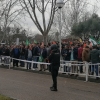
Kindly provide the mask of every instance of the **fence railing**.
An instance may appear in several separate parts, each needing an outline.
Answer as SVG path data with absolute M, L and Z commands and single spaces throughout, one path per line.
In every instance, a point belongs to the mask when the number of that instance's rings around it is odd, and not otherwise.
M 61 63 L 59 69 L 59 73 L 61 73 L 71 75 L 82 76 L 83 77 L 84 76 L 85 77 L 85 81 L 87 82 L 89 77 L 98 78 L 100 78 L 100 63 L 94 64 L 86 62 L 71 61 L 65 61 L 61 60 Z M 50 65 L 50 63 L 40 62 L 30 61 L 24 60 L 13 58 L 9 56 L 0 56 L 0 63 L 1 65 L 5 65 L 9 67 L 9 70 L 12 66 L 11 63 L 11 59 L 13 63 L 13 60 L 18 60 L 19 62 L 22 61 L 27 64 L 27 63 L 31 63 L 31 68 L 35 62 L 36 64 L 40 65 L 42 64 L 46 65 Z M 83 72 L 80 71 L 83 70 Z

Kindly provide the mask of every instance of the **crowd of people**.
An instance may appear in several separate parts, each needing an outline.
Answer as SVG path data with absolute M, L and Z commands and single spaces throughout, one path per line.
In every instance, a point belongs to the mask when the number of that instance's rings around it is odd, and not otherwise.
M 5 46 L 2 47 L 1 45 L 0 50 L 0 55 L 3 56 L 1 55 L 6 56 L 10 56 L 14 58 L 13 61 L 13 67 L 16 66 L 18 67 L 19 60 L 18 59 L 26 60 L 28 61 L 32 61 L 32 60 L 36 62 L 48 62 L 50 63 L 49 67 L 49 71 L 51 72 L 53 83 L 51 87 L 50 88 L 51 91 L 57 91 L 57 80 L 58 72 L 60 65 L 60 54 L 58 46 L 59 45 L 53 44 L 54 45 L 48 44 L 48 46 L 44 45 L 44 43 L 39 43 L 41 44 L 35 43 L 33 44 L 31 44 L 27 46 L 23 45 L 17 46 L 13 46 L 9 47 L 7 46 L 3 47 Z M 40 71 L 44 70 L 45 72 L 46 68 L 44 64 L 40 64 Z M 27 62 L 27 70 L 30 69 L 32 68 L 30 67 L 32 67 L 30 62 Z M 25 66 L 25 62 L 21 61 L 20 62 L 20 66 L 24 67 Z M 37 68 L 37 64 L 35 63 L 33 63 L 33 68 L 35 69 Z
M 65 61 L 73 61 L 86 62 L 90 62 L 94 64 L 96 64 L 100 62 L 100 45 L 93 45 L 88 41 L 87 40 L 82 42 L 79 41 L 79 40 L 76 40 L 72 41 L 62 42 L 61 58 Z M 13 58 L 25 60 L 32 61 L 32 60 L 38 62 L 48 62 L 48 60 L 47 59 L 50 54 L 50 48 L 52 44 L 56 44 L 58 47 L 59 49 L 59 43 L 57 42 L 52 42 L 47 44 L 49 45 L 44 45 L 43 41 L 42 43 L 35 43 L 27 45 L 27 46 L 23 44 L 21 45 L 4 46 L 0 46 L 0 55 L 9 56 L 13 57 Z M 94 70 L 96 70 L 96 74 L 97 76 L 99 71 L 97 64 L 96 66 L 92 66 L 90 69 L 91 74 L 94 74 Z M 41 64 L 40 67 L 40 71 L 44 70 L 45 72 L 46 68 L 47 70 L 46 65 Z M 13 60 L 13 67 L 17 66 L 18 68 L 18 65 L 19 61 L 17 60 Z M 25 66 L 25 63 L 22 61 L 20 61 L 20 66 L 23 67 Z M 31 69 L 31 63 L 27 63 L 27 69 Z M 80 73 L 83 73 L 83 66 L 80 66 Z M 34 63 L 33 65 L 34 71 L 37 67 L 37 64 Z M 69 71 L 72 69 L 68 69 L 66 65 L 65 68 L 66 66 L 66 70 L 64 71 Z M 72 68 L 74 71 L 73 67 Z
M 92 75 L 94 75 L 94 71 L 96 75 L 96 79 L 99 79 L 98 76 L 100 74 L 99 70 L 99 66 L 98 63 L 100 63 L 100 45 L 94 45 L 92 44 L 88 41 L 83 41 L 75 40 L 73 41 L 69 41 L 65 42 L 65 41 L 61 43 L 62 47 L 60 52 L 59 43 L 57 42 L 53 42 L 49 43 L 46 45 L 44 45 L 43 41 L 42 43 L 38 43 L 34 42 L 33 44 L 25 45 L 24 44 L 18 45 L 10 45 L 12 46 L 2 45 L 0 47 L 0 57 L 5 56 L 9 56 L 13 58 L 13 67 L 17 66 L 18 67 L 19 67 L 19 63 L 21 67 L 25 67 L 25 62 L 21 60 L 24 60 L 38 62 L 44 62 L 50 63 L 50 65 L 42 64 L 40 64 L 40 70 L 38 71 L 45 71 L 47 69 L 51 72 L 53 83 L 51 87 L 50 88 L 51 91 L 57 91 L 57 78 L 60 65 L 60 63 L 67 63 L 65 62 L 69 61 L 74 64 L 70 67 L 65 64 L 64 68 L 64 72 L 70 72 L 75 73 L 75 71 L 80 71 L 80 73 L 83 73 L 83 65 L 75 66 L 76 62 L 85 62 L 83 63 L 89 62 L 87 63 L 91 62 L 92 64 L 92 66 L 89 66 L 89 73 Z M 36 70 L 38 68 L 37 63 L 33 63 L 27 62 L 27 67 L 26 65 L 27 70 L 32 69 Z M 6 58 L 6 63 L 8 63 L 8 61 Z M 22 59 L 20 60 L 17 59 Z M 63 62 L 60 62 L 61 61 Z
M 15 59 L 14 61 L 13 59 L 13 67 L 17 66 L 18 68 L 19 63 L 18 65 L 19 61 L 17 60 L 15 60 L 18 59 L 30 61 L 41 62 L 48 62 L 48 61 L 47 59 L 50 54 L 50 48 L 53 43 L 48 43 L 48 45 L 44 45 L 43 41 L 42 43 L 35 43 L 27 45 L 22 44 L 20 45 L 10 45 L 12 46 L 2 45 L 0 47 L 0 55 L 6 56 L 10 56 L 17 59 Z M 44 70 L 44 71 L 46 70 L 46 66 L 42 64 L 40 66 L 40 71 Z M 20 62 L 20 66 L 23 67 L 25 66 L 25 62 L 21 61 Z M 31 63 L 27 63 L 27 69 L 31 69 Z M 37 67 L 37 64 L 34 63 L 33 65 L 34 71 Z
M 95 70 L 96 72 L 97 77 L 99 73 L 99 68 L 97 64 L 100 63 L 100 46 L 99 44 L 97 45 L 90 44 L 92 43 L 88 41 L 80 42 L 76 40 L 76 41 L 70 43 L 66 42 L 68 43 L 64 42 L 63 44 L 62 53 L 61 51 L 63 59 L 63 60 L 67 61 L 71 61 L 86 62 L 92 62 L 90 63 L 95 64 L 89 67 L 90 74 L 94 75 Z M 80 68 L 80 73 L 83 73 L 83 66 L 78 67 Z M 72 72 L 74 71 L 73 69 L 77 68 L 72 66 Z M 66 71 L 70 70 L 67 68 L 66 68 L 67 69 Z M 66 65 L 65 67 L 67 67 Z

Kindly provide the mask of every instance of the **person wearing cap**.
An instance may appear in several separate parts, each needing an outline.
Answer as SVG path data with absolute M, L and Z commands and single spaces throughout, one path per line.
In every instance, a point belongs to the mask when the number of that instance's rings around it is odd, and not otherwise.
M 50 88 L 51 91 L 57 91 L 57 80 L 58 72 L 60 65 L 60 52 L 56 44 L 52 44 L 54 45 L 51 45 L 51 53 L 48 58 L 48 59 L 50 63 L 50 70 L 52 77 L 53 82 L 53 86 L 51 87 Z

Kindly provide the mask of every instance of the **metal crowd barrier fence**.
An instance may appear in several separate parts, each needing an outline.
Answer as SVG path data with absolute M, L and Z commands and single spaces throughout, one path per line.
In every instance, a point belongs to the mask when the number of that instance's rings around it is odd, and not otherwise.
M 88 66 L 88 71 L 91 70 L 91 74 L 87 75 L 91 77 L 96 77 L 100 78 L 100 63 L 95 64 L 89 63 Z
M 10 56 L 9 56 L 0 56 L 0 65 L 5 65 L 9 67 L 10 70 L 11 58 Z
M 63 73 L 71 75 L 77 75 L 84 76 L 85 77 L 85 81 L 87 82 L 89 77 L 91 77 L 98 78 L 96 77 L 100 78 L 100 63 L 96 64 L 89 63 L 85 62 L 71 61 L 63 61 L 62 59 L 59 69 L 59 73 Z M 30 61 L 24 60 L 13 58 L 9 56 L 0 56 L 0 64 L 3 65 L 1 64 L 9 66 L 9 70 L 11 66 L 11 60 L 15 60 L 22 61 L 25 63 L 31 63 L 31 67 L 34 63 L 36 64 L 40 64 L 38 65 L 42 64 L 46 65 L 50 65 L 50 63 L 40 62 Z M 84 70 L 83 73 L 80 72 L 80 68 L 81 66 Z M 95 73 L 96 71 L 96 75 Z

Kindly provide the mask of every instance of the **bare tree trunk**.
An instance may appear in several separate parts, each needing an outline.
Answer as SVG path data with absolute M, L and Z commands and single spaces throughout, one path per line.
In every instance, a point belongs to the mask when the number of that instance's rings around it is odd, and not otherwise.
M 47 45 L 47 34 L 44 34 L 43 37 L 44 44 Z
M 56 0 L 19 0 L 22 7 L 23 8 L 24 7 L 27 12 L 34 23 L 40 32 L 41 33 L 42 33 L 44 41 L 44 44 L 47 44 L 47 36 L 51 28 L 53 21 L 56 9 Z M 42 18 L 43 25 L 42 26 L 39 20 L 39 18 L 36 12 L 37 11 L 38 9 L 38 12 L 42 15 L 41 19 Z M 49 20 L 45 19 L 47 18 L 46 15 L 47 11 L 49 14 Z M 48 10 L 49 7 L 49 12 Z M 50 6 L 51 4 L 51 8 Z

